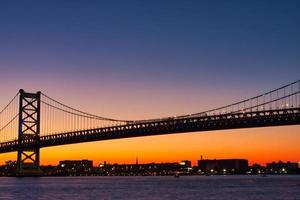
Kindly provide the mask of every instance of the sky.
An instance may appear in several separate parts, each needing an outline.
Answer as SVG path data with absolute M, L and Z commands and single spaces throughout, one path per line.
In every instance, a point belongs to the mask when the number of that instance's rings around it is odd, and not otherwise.
M 81 110 L 103 116 L 124 119 L 144 119 L 194 113 L 232 103 L 276 88 L 299 79 L 300 71 L 300 11 L 300 2 L 296 0 L 282 1 L 247 0 L 209 1 L 190 0 L 186 1 L 168 0 L 155 1 L 119 0 L 105 1 L 85 0 L 61 1 L 21 1 L 13 0 L 0 3 L 0 109 L 22 88 L 29 92 L 41 91 L 52 97 Z M 41 164 L 57 164 L 59 160 L 72 159 L 93 159 L 96 164 L 105 160 L 111 163 L 134 163 L 137 156 L 140 162 L 171 162 L 186 159 L 192 160 L 194 165 L 201 155 L 205 158 L 247 158 L 251 163 L 258 162 L 264 164 L 273 160 L 300 161 L 299 134 L 300 126 L 258 128 L 169 135 L 96 142 L 47 148 L 41 150 Z M 16 153 L 0 154 L 0 164 L 9 159 L 16 159 Z

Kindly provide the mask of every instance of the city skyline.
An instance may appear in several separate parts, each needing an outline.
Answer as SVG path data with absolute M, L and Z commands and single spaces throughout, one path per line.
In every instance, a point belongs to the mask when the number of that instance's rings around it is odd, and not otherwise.
M 81 110 L 102 116 L 130 120 L 174 116 L 199 112 L 228 104 L 254 96 L 299 79 L 300 69 L 300 61 L 298 55 L 300 45 L 299 2 L 293 1 L 286 3 L 275 1 L 271 4 L 267 1 L 238 2 L 234 1 L 220 2 L 148 2 L 131 1 L 127 3 L 120 1 L 101 3 L 94 1 L 87 3 L 76 1 L 70 3 L 57 1 L 45 2 L 28 1 L 17 4 L 9 2 L 2 3 L 0 7 L 0 24 L 2 28 L 0 35 L 0 93 L 0 110 L 21 87 L 30 92 L 42 91 Z M 212 158 L 247 157 L 251 163 L 256 162 L 263 164 L 273 160 L 278 160 L 299 162 L 300 149 L 297 142 L 300 138 L 299 126 L 242 129 L 144 137 L 77 144 L 41 149 L 41 165 L 52 164 L 60 160 L 89 158 L 95 160 L 110 160 L 114 162 L 128 162 L 138 156 L 145 163 L 151 161 L 159 162 L 165 160 L 170 162 L 185 159 L 196 161 L 202 155 Z M 0 163 L 17 158 L 15 153 L 0 154 Z
M 177 177 L 180 175 L 204 176 L 219 175 L 262 175 L 264 178 L 267 175 L 293 175 L 300 174 L 300 163 L 292 162 L 272 161 L 264 166 L 257 164 L 249 165 L 248 159 L 225 158 L 227 159 L 201 159 L 197 161 L 197 165 L 192 165 L 191 160 L 183 160 L 179 162 L 165 162 L 157 163 L 153 162 L 149 163 L 139 163 L 137 159 L 135 163 L 110 163 L 105 161 L 98 165 L 95 165 L 93 160 L 86 159 L 80 160 L 62 160 L 56 165 L 48 165 L 40 166 L 42 170 L 42 176 L 169 176 L 171 175 Z M 17 165 L 17 161 L 7 161 L 4 165 L 0 165 L 0 176 L 14 176 Z

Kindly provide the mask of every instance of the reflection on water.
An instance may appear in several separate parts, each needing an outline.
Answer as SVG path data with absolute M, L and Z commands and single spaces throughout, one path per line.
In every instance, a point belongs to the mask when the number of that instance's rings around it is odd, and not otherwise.
M 171 177 L 53 177 L 31 178 L 0 178 L 0 199 L 88 199 L 183 199 L 214 199 L 231 200 L 235 199 L 240 200 L 255 200 L 259 199 L 264 200 L 300 200 L 300 176 L 270 176 L 266 177 L 254 176 L 213 176 L 209 177 L 203 176 L 190 176 L 177 178 Z

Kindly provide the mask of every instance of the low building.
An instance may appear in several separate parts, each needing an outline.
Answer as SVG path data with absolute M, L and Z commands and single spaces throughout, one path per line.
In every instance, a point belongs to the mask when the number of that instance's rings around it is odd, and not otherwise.
M 191 168 L 192 166 L 191 161 L 187 160 L 184 160 L 180 162 L 180 165 L 186 168 Z
M 93 161 L 89 160 L 67 160 L 63 161 L 60 161 L 57 169 L 59 174 L 80 175 L 88 175 L 92 173 L 93 169 Z
M 6 160 L 5 165 L 0 166 L 0 176 L 15 176 L 16 174 L 17 165 L 16 161 L 7 161 Z
M 41 166 L 40 169 L 42 170 L 43 174 L 43 176 L 54 176 L 58 175 L 57 172 L 58 167 L 56 166 L 46 165 L 48 166 Z
M 299 167 L 297 162 L 284 162 L 281 161 L 277 162 L 267 163 L 266 168 L 267 172 L 273 174 L 293 174 L 299 172 Z
M 144 176 L 153 175 L 174 175 L 175 173 L 182 172 L 184 171 L 183 167 L 180 164 L 176 163 L 149 163 L 147 164 L 101 164 L 98 170 L 99 174 L 102 175 L 114 175 L 125 176 L 140 175 Z
M 248 169 L 247 174 L 255 174 L 253 175 L 258 174 L 265 174 L 266 172 L 266 167 L 261 165 L 257 163 L 255 163 L 251 166 L 249 166 L 249 171 Z
M 211 160 L 208 159 L 204 160 L 199 160 L 198 163 L 198 169 L 205 173 L 224 174 L 238 174 L 245 173 L 248 169 L 248 160 L 244 159 L 218 159 Z

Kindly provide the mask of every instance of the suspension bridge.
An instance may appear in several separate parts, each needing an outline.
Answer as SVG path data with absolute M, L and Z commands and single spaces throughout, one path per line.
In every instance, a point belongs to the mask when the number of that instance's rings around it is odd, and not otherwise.
M 17 151 L 17 176 L 25 176 L 38 175 L 40 172 L 40 148 L 69 144 L 105 140 L 135 137 L 201 131 L 218 130 L 242 128 L 261 127 L 291 125 L 300 125 L 300 80 L 299 80 L 276 89 L 248 99 L 218 108 L 192 114 L 170 117 L 145 120 L 129 120 L 113 119 L 100 116 L 81 111 L 71 107 L 41 92 L 34 93 L 30 93 L 20 90 L 8 104 L 0 112 L 0 153 L 4 153 Z

